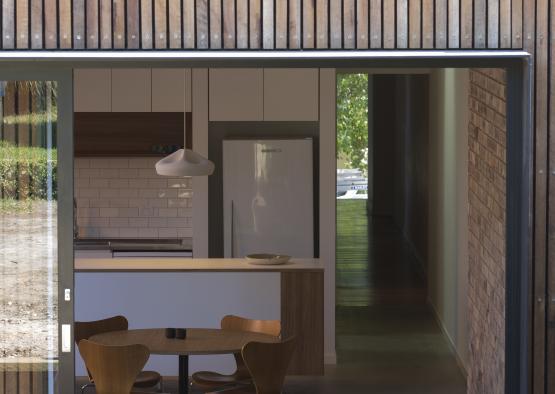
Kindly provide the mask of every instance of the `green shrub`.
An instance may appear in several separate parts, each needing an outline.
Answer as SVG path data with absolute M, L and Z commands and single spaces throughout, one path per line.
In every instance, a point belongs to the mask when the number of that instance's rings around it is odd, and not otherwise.
M 19 147 L 5 141 L 0 141 L 0 189 L 3 198 L 8 198 L 17 200 L 32 199 L 46 199 L 48 191 L 48 149 L 39 147 Z M 57 195 L 57 153 L 56 149 L 51 149 L 52 180 L 52 188 L 53 198 L 56 199 Z

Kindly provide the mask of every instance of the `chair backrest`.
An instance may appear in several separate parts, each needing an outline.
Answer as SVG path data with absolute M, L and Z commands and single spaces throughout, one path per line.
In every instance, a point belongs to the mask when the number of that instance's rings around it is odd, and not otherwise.
M 74 337 L 77 344 L 84 339 L 89 339 L 91 336 L 108 332 L 127 330 L 128 328 L 128 320 L 123 316 L 116 316 L 105 319 L 95 321 L 79 322 L 74 322 Z
M 109 346 L 103 345 L 84 339 L 79 342 L 79 350 L 91 375 L 94 380 L 97 394 L 129 394 L 138 375 L 146 363 L 150 354 L 148 348 L 142 345 L 116 346 Z
M 281 322 L 278 320 L 258 320 L 248 319 L 232 315 L 226 315 L 221 321 L 221 328 L 231 330 L 244 331 L 260 333 L 266 334 L 278 337 L 281 333 Z
M 271 343 L 251 342 L 245 345 L 242 350 L 242 356 L 247 367 L 252 377 L 256 390 L 256 394 L 281 394 L 284 381 L 287 371 L 295 346 L 295 337 L 290 339 L 277 343 Z

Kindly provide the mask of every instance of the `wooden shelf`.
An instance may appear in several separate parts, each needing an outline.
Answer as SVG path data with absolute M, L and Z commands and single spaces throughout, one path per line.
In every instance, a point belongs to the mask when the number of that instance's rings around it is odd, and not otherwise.
M 75 157 L 111 157 L 132 156 L 164 157 L 164 153 L 153 152 L 152 147 L 156 145 L 183 147 L 185 124 L 185 117 L 187 123 L 187 147 L 192 148 L 192 115 L 189 111 L 186 116 L 181 112 L 168 112 L 164 113 L 154 112 L 133 113 L 99 112 L 75 112 L 74 119 Z

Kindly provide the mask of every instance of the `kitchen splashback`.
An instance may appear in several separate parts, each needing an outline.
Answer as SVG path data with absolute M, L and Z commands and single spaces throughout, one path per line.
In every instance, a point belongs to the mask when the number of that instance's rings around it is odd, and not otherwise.
M 75 158 L 75 195 L 77 207 L 77 223 L 80 237 L 125 238 L 183 238 L 192 237 L 192 178 L 170 178 L 157 175 L 153 167 L 159 158 L 134 158 Z

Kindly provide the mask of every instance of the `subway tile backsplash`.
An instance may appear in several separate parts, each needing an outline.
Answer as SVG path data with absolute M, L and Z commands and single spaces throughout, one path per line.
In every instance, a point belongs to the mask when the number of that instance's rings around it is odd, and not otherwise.
M 192 178 L 170 178 L 157 175 L 154 166 L 158 158 L 134 158 L 75 158 L 75 195 L 77 207 L 77 221 L 80 237 L 107 238 L 185 238 L 192 237 Z

